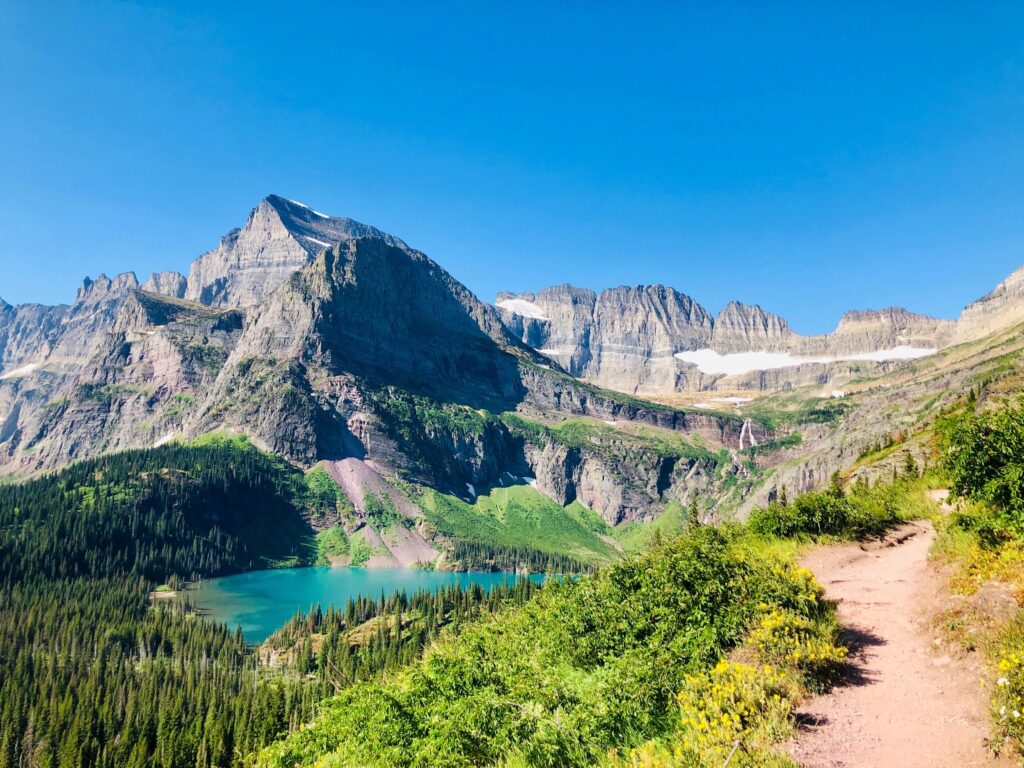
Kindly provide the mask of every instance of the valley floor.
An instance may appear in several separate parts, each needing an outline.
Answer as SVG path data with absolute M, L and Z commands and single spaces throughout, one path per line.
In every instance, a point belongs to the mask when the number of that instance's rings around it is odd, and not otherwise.
M 832 599 L 839 601 L 838 613 L 851 651 L 852 673 L 830 693 L 813 698 L 804 704 L 800 718 L 804 724 L 789 753 L 805 768 L 958 768 L 1017 765 L 1011 759 L 994 757 L 986 746 L 989 724 L 987 713 L 988 689 L 979 684 L 983 674 L 975 654 L 964 654 L 943 643 L 933 623 L 946 600 L 944 577 L 928 561 L 928 553 L 935 534 L 929 522 L 901 526 L 882 545 L 850 544 L 817 548 L 803 560 Z

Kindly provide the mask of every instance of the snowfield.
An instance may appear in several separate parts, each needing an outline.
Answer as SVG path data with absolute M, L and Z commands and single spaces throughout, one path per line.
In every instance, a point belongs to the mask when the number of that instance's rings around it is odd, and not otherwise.
M 176 433 L 172 432 L 165 435 L 153 443 L 153 447 L 156 448 L 160 447 L 168 443 L 177 437 Z
M 535 319 L 544 320 L 548 319 L 541 307 L 531 302 L 521 299 L 506 299 L 496 303 L 496 306 L 507 310 L 515 314 Z
M 311 208 L 307 205 L 296 200 L 287 199 L 292 203 L 301 207 L 308 210 L 319 217 L 327 219 L 327 218 L 331 218 L 329 215 L 322 213 Z
M 722 354 L 710 349 L 704 349 L 677 353 L 673 356 L 683 362 L 695 365 L 702 373 L 711 374 L 738 375 L 755 371 L 760 371 L 791 367 L 807 364 L 824 364 L 842 361 L 871 361 L 875 362 L 918 359 L 935 353 L 937 348 L 918 348 L 907 346 L 899 346 L 891 349 L 845 355 L 838 357 L 819 357 L 799 356 L 786 352 L 750 352 Z
M 0 380 L 12 379 L 26 375 L 37 369 L 39 366 L 35 363 L 31 363 L 4 373 L 0 374 Z
M 880 361 L 916 359 L 934 354 L 938 351 L 936 348 L 917 348 L 904 345 L 892 348 L 893 349 L 855 354 L 845 358 L 851 360 Z

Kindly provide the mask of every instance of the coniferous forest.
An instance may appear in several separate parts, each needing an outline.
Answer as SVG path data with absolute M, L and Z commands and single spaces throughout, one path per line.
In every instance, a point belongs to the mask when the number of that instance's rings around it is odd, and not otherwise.
M 442 629 L 510 601 L 523 602 L 536 588 L 529 582 L 488 592 L 475 588 L 357 600 L 340 610 L 315 607 L 287 624 L 267 645 L 264 657 L 224 626 L 200 618 L 186 600 L 155 600 L 157 585 L 180 586 L 184 581 L 273 565 L 307 563 L 315 554 L 307 521 L 319 502 L 302 483 L 302 474 L 280 460 L 238 442 L 218 441 L 202 446 L 174 446 L 117 454 L 84 462 L 24 484 L 0 486 L 0 657 L 5 673 L 0 680 L 0 767 L 158 766 L 165 768 L 245 765 L 249 754 L 311 719 L 318 699 L 412 660 Z

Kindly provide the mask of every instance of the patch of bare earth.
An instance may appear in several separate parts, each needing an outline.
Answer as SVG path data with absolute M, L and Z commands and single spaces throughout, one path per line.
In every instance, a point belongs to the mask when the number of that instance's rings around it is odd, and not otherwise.
M 851 649 L 849 675 L 829 693 L 809 699 L 801 709 L 799 735 L 788 747 L 793 758 L 805 768 L 966 768 L 973 766 L 1016 766 L 1014 760 L 994 757 L 986 743 L 989 731 L 986 688 L 979 686 L 983 673 L 980 659 L 943 644 L 933 629 L 935 617 L 946 604 L 945 579 L 928 561 L 928 551 L 935 534 L 929 522 L 903 526 L 880 543 L 842 545 L 817 548 L 804 559 L 831 599 L 837 600 L 846 643 Z

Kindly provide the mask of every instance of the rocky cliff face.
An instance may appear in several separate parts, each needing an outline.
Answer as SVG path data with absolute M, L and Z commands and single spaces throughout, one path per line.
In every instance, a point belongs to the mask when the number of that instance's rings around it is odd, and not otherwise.
M 496 304 L 509 328 L 526 344 L 542 352 L 574 374 L 602 386 L 630 393 L 662 393 L 724 389 L 770 389 L 778 386 L 839 383 L 852 368 L 858 373 L 884 367 L 880 353 L 900 349 L 890 359 L 903 359 L 914 355 L 903 348 L 938 349 L 952 342 L 955 324 L 897 308 L 848 312 L 832 334 L 805 337 L 791 331 L 786 320 L 755 305 L 730 302 L 715 318 L 689 297 L 665 286 L 608 289 L 598 294 L 566 285 L 532 294 L 499 294 Z M 678 354 L 700 352 L 697 357 Z
M 216 249 L 200 256 L 191 266 L 185 298 L 201 303 L 218 307 L 240 307 L 256 305 L 264 300 L 294 272 L 308 264 L 317 253 L 339 242 L 360 237 L 377 237 L 397 246 L 401 241 L 374 228 L 346 218 L 336 218 L 317 212 L 302 204 L 272 194 L 264 199 L 251 213 L 245 225 L 226 234 Z
M 799 354 L 840 356 L 846 354 L 858 354 L 904 347 L 941 349 L 951 343 L 954 335 L 956 322 L 910 312 L 902 308 L 893 307 L 880 310 L 861 310 L 848 312 L 843 315 L 835 331 L 831 334 L 796 338 L 789 348 Z
M 710 414 L 691 414 L 618 397 L 578 381 L 520 341 L 498 315 L 428 257 L 377 231 L 269 197 L 254 212 L 245 228 L 227 237 L 216 258 L 200 257 L 184 292 L 205 301 L 181 299 L 183 279 L 173 274 L 156 274 L 140 289 L 133 275 L 87 281 L 71 308 L 0 307 L 0 341 L 5 360 L 32 365 L 24 370 L 4 368 L 0 380 L 0 472 L 26 474 L 110 450 L 155 445 L 220 429 L 244 433 L 261 446 L 304 466 L 323 460 L 358 459 L 386 473 L 457 492 L 470 483 L 483 488 L 507 475 L 565 479 L 541 485 L 551 495 L 584 499 L 609 520 L 646 519 L 657 513 L 668 498 L 685 498 L 699 485 L 694 474 L 673 475 L 656 449 L 628 454 L 582 446 L 544 450 L 498 415 L 515 411 L 536 424 L 555 423 L 569 416 L 615 421 L 693 437 L 718 449 L 737 446 L 743 421 Z M 683 296 L 660 289 L 625 292 L 613 300 L 629 304 L 632 319 L 595 322 L 594 294 L 572 293 L 563 310 L 570 325 L 574 316 L 598 339 L 612 339 L 652 321 L 669 306 L 671 316 L 657 332 L 666 350 L 672 338 L 708 332 L 709 318 Z M 336 240 L 329 248 L 294 250 L 311 231 Z M 610 341 L 605 364 L 623 370 L 632 364 L 627 350 L 616 363 L 614 341 Z
M 142 286 L 142 290 L 180 299 L 185 298 L 187 290 L 187 281 L 184 275 L 170 270 L 152 274 Z
M 710 344 L 706 346 L 722 354 L 745 352 L 753 350 L 764 351 L 785 351 L 791 345 L 794 335 L 785 319 L 765 311 L 758 305 L 748 305 L 733 301 L 728 304 L 713 321 L 713 332 Z M 696 349 L 701 347 L 691 347 L 688 349 Z
M 746 487 L 752 447 L 771 457 L 773 436 L 762 423 L 715 409 L 686 412 L 618 395 L 574 377 L 630 392 L 730 388 L 783 389 L 857 378 L 901 364 L 877 361 L 862 353 L 895 347 L 945 346 L 965 327 L 971 334 L 1017 318 L 1019 281 L 1007 280 L 957 325 L 895 309 L 847 314 L 833 334 L 801 338 L 782 319 L 751 305 L 731 303 L 715 318 L 686 295 L 660 285 L 600 292 L 561 286 L 535 294 L 501 295 L 497 308 L 484 304 L 437 264 L 390 235 L 346 219 L 330 217 L 283 198 L 269 197 L 254 209 L 245 227 L 226 235 L 219 248 L 197 259 L 188 281 L 174 273 L 157 273 L 141 287 L 132 273 L 86 281 L 72 306 L 0 305 L 0 474 L 26 474 L 103 452 L 224 430 L 246 433 L 259 445 L 304 466 L 320 461 L 358 460 L 383 473 L 459 493 L 467 483 L 483 488 L 507 476 L 536 478 L 537 488 L 564 503 L 579 499 L 611 523 L 650 519 L 668 502 L 712 498 L 728 487 Z M 732 364 L 753 354 L 782 356 L 782 366 L 716 372 L 676 357 L 682 352 L 709 354 Z M 779 474 L 803 488 L 835 465 L 835 451 L 824 460 L 780 465 Z M 581 424 L 559 429 L 570 418 Z
M 504 321 L 526 343 L 557 362 L 573 375 L 583 377 L 605 386 L 612 381 L 620 391 L 634 392 L 651 382 L 655 388 L 671 391 L 678 386 L 681 369 L 671 355 L 680 349 L 694 349 L 709 345 L 712 336 L 713 321 L 710 315 L 688 296 L 665 286 L 618 287 L 598 293 L 565 285 L 548 289 L 537 294 L 501 295 L 496 303 Z
M 957 343 L 977 339 L 999 330 L 1024 322 L 1024 267 L 1017 269 L 988 294 L 967 306 L 962 312 L 956 326 L 955 339 Z

